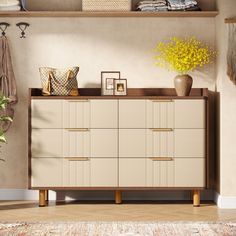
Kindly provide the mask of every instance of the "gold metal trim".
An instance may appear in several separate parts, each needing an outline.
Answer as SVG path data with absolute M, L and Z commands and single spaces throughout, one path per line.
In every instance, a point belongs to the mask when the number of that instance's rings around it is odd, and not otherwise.
M 72 132 L 87 132 L 91 130 L 87 128 L 86 128 L 66 128 L 67 131 Z
M 89 99 L 83 99 L 73 100 L 69 100 L 69 99 L 66 101 L 71 102 L 89 102 Z
M 65 157 L 64 159 L 68 160 L 69 161 L 89 161 L 89 158 L 87 157 Z
M 171 132 L 175 130 L 172 128 L 150 128 L 150 130 L 152 130 L 154 132 Z
M 172 161 L 175 159 L 172 157 L 149 157 L 149 159 L 151 159 L 153 161 Z
M 169 100 L 165 99 L 159 99 L 153 100 L 152 98 L 152 102 L 173 102 L 173 100 L 171 99 L 167 99 Z

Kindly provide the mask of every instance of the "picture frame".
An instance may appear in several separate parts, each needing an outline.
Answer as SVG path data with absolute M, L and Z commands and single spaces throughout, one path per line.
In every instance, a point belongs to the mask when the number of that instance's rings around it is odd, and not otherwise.
M 119 96 L 123 96 L 127 95 L 127 79 L 115 79 L 114 82 L 114 95 Z
M 114 80 L 117 79 L 119 80 L 120 78 L 120 71 L 102 71 L 101 74 L 101 95 L 114 95 Z

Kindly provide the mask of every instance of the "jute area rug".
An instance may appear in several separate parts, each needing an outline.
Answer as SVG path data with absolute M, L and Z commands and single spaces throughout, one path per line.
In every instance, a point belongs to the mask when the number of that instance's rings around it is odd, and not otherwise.
M 81 236 L 152 236 L 236 236 L 236 223 L 216 222 L 30 222 L 24 223 L 0 223 L 0 236 L 45 236 L 49 235 L 58 236 L 72 236 L 76 235 Z

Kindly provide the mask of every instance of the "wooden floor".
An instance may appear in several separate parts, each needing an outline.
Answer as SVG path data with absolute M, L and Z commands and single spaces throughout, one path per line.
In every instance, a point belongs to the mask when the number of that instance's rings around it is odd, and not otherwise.
M 218 209 L 214 203 L 205 203 L 200 206 L 202 207 L 193 207 L 191 202 L 146 202 L 126 202 L 119 205 L 112 202 L 74 202 L 60 203 L 50 202 L 48 207 L 38 207 L 37 202 L 21 201 L 0 201 L 0 221 L 58 221 L 187 221 L 215 221 L 219 220 L 226 221 L 236 221 L 236 210 L 224 210 Z

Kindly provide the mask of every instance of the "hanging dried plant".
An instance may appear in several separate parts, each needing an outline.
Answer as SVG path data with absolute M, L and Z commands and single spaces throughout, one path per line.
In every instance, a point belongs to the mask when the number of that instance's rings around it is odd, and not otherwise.
M 229 33 L 228 47 L 227 62 L 227 74 L 232 82 L 235 84 L 236 84 L 236 24 L 229 24 L 229 29 L 228 27 Z

